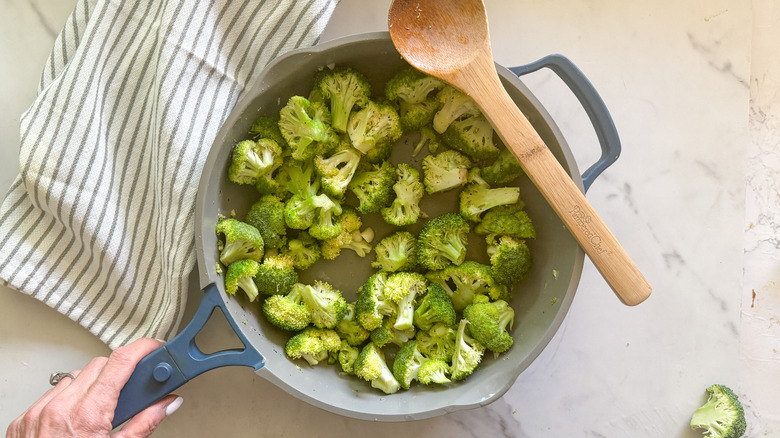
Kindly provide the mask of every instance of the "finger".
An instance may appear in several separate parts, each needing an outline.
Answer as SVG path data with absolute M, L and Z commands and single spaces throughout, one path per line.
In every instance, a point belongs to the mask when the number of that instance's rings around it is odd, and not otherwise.
M 125 346 L 120 347 L 113 351 L 94 382 L 88 391 L 99 399 L 116 401 L 121 390 L 132 374 L 138 362 L 146 356 L 163 345 L 162 341 L 146 338 L 141 338 Z
M 134 438 L 139 437 L 144 438 L 150 436 L 162 421 L 178 409 L 183 400 L 181 397 L 171 394 L 150 406 L 130 419 L 113 438 Z
M 38 419 L 43 408 L 53 399 L 65 390 L 75 380 L 68 377 L 62 379 L 59 383 L 44 393 L 39 400 L 38 400 L 29 407 L 16 419 L 10 424 L 7 433 L 7 437 L 18 437 L 27 436 L 37 429 Z M 70 373 L 74 376 L 78 376 L 82 370 L 75 370 Z
M 89 389 L 95 381 L 108 360 L 106 357 L 95 357 L 78 373 L 77 379 L 62 379 L 70 382 L 65 385 L 63 393 L 79 397 L 84 395 Z

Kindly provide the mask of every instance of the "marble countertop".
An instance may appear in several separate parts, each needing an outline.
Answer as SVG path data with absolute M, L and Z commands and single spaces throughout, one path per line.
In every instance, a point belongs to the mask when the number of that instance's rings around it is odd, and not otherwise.
M 736 1 L 586 2 L 574 0 L 487 1 L 495 59 L 505 66 L 524 64 L 554 52 L 571 58 L 595 85 L 612 113 L 623 144 L 622 156 L 590 188 L 588 198 L 655 288 L 650 299 L 635 308 L 620 303 L 587 259 L 579 288 L 566 320 L 550 344 L 501 399 L 485 407 L 409 423 L 380 424 L 341 417 L 308 405 L 243 368 L 223 368 L 204 374 L 177 391 L 185 398 L 182 408 L 163 422 L 154 437 L 227 436 L 391 436 L 632 437 L 697 437 L 687 424 L 694 409 L 705 401 L 707 385 L 720 382 L 736 389 L 747 411 L 748 436 L 780 436 L 780 397 L 775 389 L 780 377 L 780 242 L 777 220 L 780 207 L 780 64 L 772 46 L 780 37 L 780 7 L 770 0 Z M 109 349 L 80 326 L 25 295 L 0 286 L 0 427 L 4 428 L 47 389 L 50 372 L 80 368 L 94 355 L 108 355 Z M 0 19 L 0 94 L 4 104 L 0 116 L 0 191 L 9 187 L 18 169 L 18 119 L 35 98 L 40 70 L 75 1 L 8 0 Z M 523 80 L 553 116 L 583 170 L 598 156 L 598 143 L 583 110 L 555 76 L 541 72 Z M 359 32 L 385 30 L 388 1 L 341 0 L 321 40 Z M 202 333 L 202 342 L 219 346 L 230 340 L 225 326 Z M 184 321 L 195 312 L 198 290 L 192 290 Z

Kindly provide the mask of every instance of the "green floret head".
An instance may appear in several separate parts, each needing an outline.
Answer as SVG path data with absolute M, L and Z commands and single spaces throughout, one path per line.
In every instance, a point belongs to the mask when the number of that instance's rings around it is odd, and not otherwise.
M 469 184 L 463 189 L 459 195 L 459 211 L 462 216 L 468 220 L 475 222 L 481 221 L 483 213 L 497 206 L 514 204 L 519 201 L 519 187 L 508 187 L 492 188 L 476 184 Z
M 370 227 L 361 232 L 362 221 L 355 211 L 350 209 L 343 209 L 342 214 L 338 217 L 337 221 L 341 228 L 340 234 L 333 238 L 323 241 L 321 246 L 323 259 L 333 260 L 340 254 L 342 249 L 352 249 L 359 257 L 364 257 L 371 251 L 371 246 L 365 236 L 370 229 Z
M 317 209 L 316 214 L 316 218 L 308 230 L 309 234 L 313 237 L 320 240 L 325 240 L 337 237 L 341 232 L 341 223 L 336 220 L 336 216 L 340 215 L 343 211 L 341 205 L 334 201 L 324 194 L 320 194 L 313 198 L 313 203 Z
M 313 224 L 316 217 L 317 209 L 317 197 L 314 195 L 303 195 L 295 194 L 285 203 L 284 212 L 284 217 L 286 225 L 290 228 L 294 229 L 303 230 L 307 229 Z
M 423 182 L 425 190 L 428 194 L 432 194 L 445 191 L 465 185 L 468 177 L 468 172 L 472 165 L 471 160 L 460 152 L 452 150 L 448 150 L 437 154 L 424 156 L 422 163 L 423 177 Z
M 420 368 L 428 359 L 421 354 L 417 347 L 419 341 L 413 340 L 409 340 L 402 345 L 396 355 L 393 364 L 393 375 L 403 389 L 408 389 L 413 381 L 417 379 Z
M 455 346 L 453 352 L 451 366 L 451 378 L 456 381 L 464 379 L 472 374 L 481 361 L 484 353 L 485 347 L 465 333 L 465 329 L 469 321 L 465 319 L 461 319 L 457 330 Z
M 283 254 L 278 254 L 274 255 L 266 255 L 259 267 L 257 274 L 253 277 L 258 290 L 265 295 L 286 294 L 290 291 L 291 287 L 298 282 L 298 274 L 294 267 L 292 258 Z
M 345 194 L 348 186 L 358 168 L 360 161 L 360 153 L 350 146 L 347 146 L 340 149 L 328 157 L 320 156 L 315 157 L 314 161 L 315 167 L 321 178 L 321 186 L 324 193 L 336 199 L 341 199 Z
M 340 68 L 332 70 L 324 70 L 316 75 L 314 87 L 326 102 L 330 103 L 330 110 L 333 128 L 339 132 L 346 132 L 348 120 L 353 110 L 364 107 L 368 104 L 371 93 L 371 87 L 364 75 L 350 68 Z
M 254 284 L 253 277 L 258 273 L 259 265 L 257 261 L 248 259 L 242 259 L 229 264 L 225 278 L 225 290 L 227 294 L 235 295 L 239 288 L 245 292 L 250 301 L 254 301 L 258 295 L 258 290 Z
M 495 207 L 486 212 L 482 217 L 482 221 L 475 226 L 474 230 L 477 234 L 486 235 L 506 235 L 511 236 L 517 239 L 523 239 L 536 238 L 537 233 L 533 224 L 528 214 L 523 209 L 524 203 L 520 200 L 518 203 L 502 206 Z
M 481 112 L 475 101 L 461 91 L 450 85 L 446 85 L 438 94 L 437 98 L 440 103 L 440 107 L 433 118 L 432 125 L 435 131 L 439 133 L 444 133 L 453 121 L 466 117 L 480 115 Z
M 286 295 L 272 295 L 265 299 L 262 308 L 264 316 L 274 325 L 282 329 L 290 331 L 300 331 L 307 327 L 311 322 L 312 313 L 303 300 L 302 289 L 306 287 L 305 285 L 298 283 L 291 287 L 290 292 Z
M 330 353 L 329 364 L 332 360 L 333 364 L 337 363 L 340 365 L 343 372 L 350 375 L 355 375 L 354 365 L 359 355 L 360 350 L 357 346 L 353 346 L 343 340 L 341 342 L 341 347 L 338 351 Z
M 449 362 L 451 361 L 455 346 L 457 331 L 451 326 L 446 325 L 442 323 L 436 323 L 427 331 L 418 331 L 416 335 L 418 342 L 418 348 L 423 355 L 431 359 L 440 359 Z
M 320 180 L 317 175 L 312 160 L 298 161 L 291 158 L 285 161 L 285 162 L 280 170 L 280 174 L 278 179 L 279 185 L 287 193 L 304 197 L 315 196 L 320 187 Z
M 400 388 L 400 384 L 395 379 L 385 360 L 384 354 L 381 349 L 372 343 L 368 343 L 361 351 L 353 366 L 356 376 L 371 383 L 371 386 L 380 390 L 387 394 L 391 394 L 397 392 Z
M 301 96 L 292 96 L 280 112 L 279 128 L 283 136 L 290 147 L 292 157 L 297 160 L 306 160 L 320 154 L 326 154 L 338 145 L 338 136 L 330 125 L 331 120 L 329 111 L 322 103 L 312 102 Z
M 441 105 L 436 97 L 438 92 L 445 84 L 441 80 L 425 74 L 410 66 L 398 71 L 385 85 L 385 96 L 389 101 L 396 102 L 399 106 L 399 114 L 401 123 L 404 130 L 416 129 L 430 124 Z
M 469 224 L 460 214 L 446 213 L 432 219 L 425 224 L 418 235 L 418 263 L 423 267 L 429 270 L 440 270 L 452 264 L 459 265 L 464 262 L 467 249 L 466 245 L 470 228 Z
M 500 149 L 494 144 L 493 137 L 494 132 L 491 123 L 482 115 L 477 115 L 453 121 L 447 129 L 442 135 L 443 141 L 452 148 L 457 150 L 477 160 L 487 160 L 494 159 L 499 155 Z
M 232 218 L 228 218 L 220 221 L 217 225 L 216 230 L 217 234 L 223 236 L 222 247 L 220 254 L 220 262 L 225 265 L 229 265 L 237 260 L 248 259 L 260 261 L 264 253 L 264 242 L 261 234 L 256 228 L 244 222 Z
M 441 140 L 436 132 L 429 126 L 423 126 L 419 128 L 419 139 L 415 145 L 412 154 L 414 158 L 421 152 L 423 147 L 427 145 L 428 151 L 431 154 L 435 153 L 441 146 Z
M 358 289 L 355 307 L 356 318 L 361 326 L 370 331 L 374 330 L 381 326 L 385 316 L 394 316 L 397 312 L 397 305 L 384 295 L 385 284 L 389 274 L 383 271 L 379 271 L 368 278 L 366 282 Z
M 258 117 L 250 128 L 249 132 L 255 140 L 266 138 L 270 139 L 276 142 L 283 150 L 288 147 L 287 143 L 283 136 L 279 127 L 279 115 L 272 117 L 262 116 Z
M 360 345 L 369 338 L 370 332 L 364 328 L 358 323 L 355 310 L 355 303 L 348 303 L 347 307 L 347 311 L 342 320 L 336 325 L 335 329 L 342 339 L 354 346 Z
M 256 228 L 262 235 L 265 247 L 275 249 L 281 248 L 285 244 L 287 228 L 284 216 L 284 203 L 277 197 L 273 195 L 267 195 L 262 197 L 251 206 L 245 217 L 245 222 Z
M 416 329 L 413 325 L 405 329 L 399 329 L 395 327 L 397 323 L 397 316 L 391 316 L 384 319 L 379 327 L 371 331 L 370 336 L 371 342 L 379 347 L 392 344 L 393 345 L 400 346 L 416 336 Z
M 506 331 L 506 327 L 512 325 L 514 317 L 514 311 L 505 300 L 500 300 L 489 302 L 485 296 L 480 296 L 479 300 L 475 298 L 474 302 L 465 308 L 463 312 L 463 318 L 469 320 L 468 330 L 473 338 L 488 349 L 496 353 L 501 353 L 506 351 L 513 345 L 513 340 L 510 334 Z
M 503 148 L 500 152 L 495 160 L 489 165 L 481 168 L 481 174 L 483 179 L 491 186 L 501 186 L 509 183 L 525 174 L 518 160 L 510 150 Z
M 409 232 L 401 230 L 394 233 L 380 240 L 374 247 L 376 259 L 371 266 L 388 272 L 409 271 L 416 269 L 417 265 L 417 248 L 416 237 Z
M 299 333 L 291 337 L 286 344 L 285 349 L 285 353 L 292 359 L 298 359 L 303 358 L 312 366 L 317 365 L 320 361 L 327 360 L 330 352 L 337 351 L 341 346 L 341 341 L 338 335 L 335 331 L 313 327 L 308 327 Z
M 299 270 L 304 270 L 310 267 L 321 258 L 322 254 L 319 241 L 315 240 L 307 231 L 302 231 L 293 239 L 289 239 L 286 246 L 282 248 L 281 253 L 290 257 L 293 261 L 293 266 Z
M 525 278 L 532 266 L 532 255 L 530 250 L 524 241 L 508 236 L 499 236 L 489 235 L 486 237 L 487 245 L 487 252 L 490 257 L 490 262 L 494 278 L 497 283 L 505 285 L 511 285 Z
M 268 139 L 261 139 L 256 142 L 252 140 L 244 140 L 237 143 L 233 150 L 231 162 L 228 172 L 228 176 L 231 181 L 240 184 L 245 184 L 254 185 L 258 179 L 267 174 L 271 173 L 282 164 L 282 149 L 275 141 Z
M 388 161 L 383 161 L 380 165 L 375 165 L 359 170 L 348 185 L 349 190 L 353 192 L 359 201 L 357 211 L 364 214 L 380 211 L 383 208 L 390 206 L 393 200 L 395 193 L 392 186 L 396 183 L 397 175 L 396 168 Z
M 490 266 L 469 260 L 458 266 L 450 266 L 438 271 L 429 271 L 426 275 L 429 280 L 438 284 L 444 289 L 451 299 L 456 311 L 461 311 L 473 301 L 477 296 L 482 295 L 497 299 L 507 296 L 507 287 L 497 282 L 493 275 L 494 272 Z
M 427 288 L 427 292 L 423 296 L 414 312 L 414 325 L 420 329 L 427 331 L 435 324 L 442 323 L 448 326 L 453 326 L 456 322 L 456 312 L 451 298 L 441 285 L 435 282 L 431 282 Z
M 420 217 L 421 211 L 419 203 L 423 196 L 424 187 L 420 180 L 419 171 L 406 163 L 400 163 L 396 166 L 398 179 L 392 188 L 395 193 L 395 198 L 389 207 L 381 209 L 381 214 L 384 220 L 391 225 L 400 226 L 405 226 L 415 224 Z
M 312 322 L 315 327 L 327 329 L 333 329 L 343 319 L 347 312 L 347 304 L 340 291 L 332 287 L 329 283 L 319 280 L 315 280 L 313 285 L 307 285 L 301 291 L 304 301 L 312 312 Z
M 450 367 L 447 361 L 440 359 L 430 359 L 421 365 L 419 369 L 417 378 L 419 382 L 426 385 L 435 383 L 442 384 L 450 383 L 451 381 L 448 377 L 450 373 Z
M 394 108 L 387 104 L 370 101 L 364 108 L 351 114 L 346 130 L 352 143 L 353 147 L 365 155 L 375 148 L 394 144 L 403 135 L 398 114 Z
M 743 407 L 736 394 L 729 388 L 724 385 L 715 384 L 707 388 L 708 400 L 704 405 L 695 410 L 690 423 L 692 429 L 706 429 L 705 436 L 717 438 L 738 438 L 743 436 L 746 430 L 746 421 Z
M 398 330 L 406 330 L 413 327 L 414 311 L 416 298 L 424 294 L 427 289 L 427 281 L 426 277 L 419 273 L 413 272 L 397 272 L 390 275 L 385 283 L 384 295 L 398 305 L 398 311 L 394 328 Z

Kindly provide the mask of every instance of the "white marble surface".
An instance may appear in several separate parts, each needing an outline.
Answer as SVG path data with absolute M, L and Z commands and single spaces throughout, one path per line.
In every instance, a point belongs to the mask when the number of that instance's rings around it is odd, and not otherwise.
M 487 407 L 410 423 L 379 424 L 339 417 L 303 403 L 244 368 L 225 368 L 202 375 L 178 391 L 186 399 L 181 409 L 162 424 L 155 437 L 216 436 L 390 436 L 623 437 L 696 437 L 687 425 L 693 410 L 705 400 L 705 386 L 718 381 L 737 390 L 746 407 L 750 436 L 780 436 L 780 398 L 776 389 L 780 376 L 780 263 L 777 223 L 780 179 L 780 66 L 773 45 L 780 37 L 780 9 L 772 0 L 736 1 L 628 1 L 530 0 L 523 2 L 487 0 L 495 58 L 504 66 L 523 64 L 550 53 L 562 53 L 574 61 L 590 78 L 610 108 L 622 138 L 623 154 L 593 185 L 587 196 L 654 286 L 653 297 L 633 309 L 621 305 L 588 261 L 585 266 L 580 287 L 565 322 L 546 350 L 503 397 Z M 0 287 L 0 428 L 5 426 L 46 390 L 49 372 L 79 368 L 92 356 L 108 354 L 108 349 L 79 326 L 22 294 Z M 6 0 L 0 19 L 0 94 L 4 103 L 0 112 L 0 190 L 5 190 L 18 170 L 18 118 L 35 97 L 40 71 L 56 35 L 73 5 L 73 0 Z M 598 145 L 584 113 L 553 75 L 541 73 L 525 80 L 558 122 L 582 168 L 596 158 Z M 342 0 L 323 39 L 364 31 L 385 30 L 388 1 Z M 225 345 L 229 338 L 223 326 L 203 334 L 204 344 Z M 192 295 L 185 319 L 194 312 L 198 296 Z

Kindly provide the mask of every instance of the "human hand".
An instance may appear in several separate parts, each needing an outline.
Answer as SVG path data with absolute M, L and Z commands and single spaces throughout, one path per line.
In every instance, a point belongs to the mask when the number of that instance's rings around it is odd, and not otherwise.
M 5 438 L 40 437 L 108 437 L 112 429 L 111 425 L 119 394 L 140 360 L 164 344 L 160 341 L 146 338 L 142 338 L 113 351 L 108 358 L 98 357 L 90 361 L 86 367 L 72 372 L 76 379 L 65 377 L 20 416 L 10 424 Z M 168 395 L 132 418 L 122 428 L 112 436 L 116 438 L 135 437 L 148 437 L 165 417 L 171 414 L 180 406 L 182 399 L 174 395 Z

